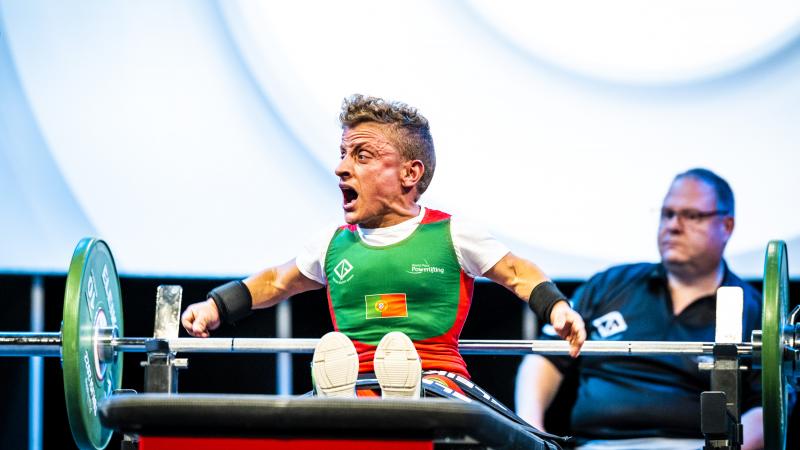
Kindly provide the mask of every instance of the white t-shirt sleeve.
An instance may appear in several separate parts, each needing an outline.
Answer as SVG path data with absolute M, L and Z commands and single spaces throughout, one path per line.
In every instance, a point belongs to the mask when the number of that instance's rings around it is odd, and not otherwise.
M 304 245 L 296 257 L 295 262 L 298 269 L 304 276 L 321 284 L 327 285 L 327 280 L 325 274 L 325 258 L 328 247 L 333 235 L 337 229 L 335 226 L 330 226 L 321 231 Z
M 455 250 L 459 263 L 466 273 L 472 277 L 482 276 L 506 255 L 509 253 L 509 249 L 483 228 L 462 219 L 451 217 L 451 234 Z

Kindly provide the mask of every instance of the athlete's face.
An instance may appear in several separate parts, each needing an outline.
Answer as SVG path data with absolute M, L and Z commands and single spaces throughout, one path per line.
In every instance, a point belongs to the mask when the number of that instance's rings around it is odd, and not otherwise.
M 403 195 L 402 174 L 406 165 L 394 143 L 386 134 L 386 125 L 370 122 L 364 122 L 353 127 L 344 129 L 341 144 L 341 161 L 335 171 L 340 180 L 339 185 L 343 195 L 343 206 L 346 223 L 357 224 L 367 228 L 374 228 L 391 225 L 395 222 L 397 207 Z
M 683 177 L 673 182 L 663 202 L 661 217 L 658 233 L 658 245 L 662 261 L 669 270 L 690 273 L 707 273 L 716 269 L 720 262 L 724 248 L 733 230 L 733 217 L 718 211 L 717 196 L 712 187 L 706 183 L 693 177 Z

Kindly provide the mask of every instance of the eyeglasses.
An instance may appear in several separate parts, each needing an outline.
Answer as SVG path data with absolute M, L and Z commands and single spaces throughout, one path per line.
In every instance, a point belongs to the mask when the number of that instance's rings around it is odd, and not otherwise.
M 660 218 L 663 223 L 670 220 L 677 216 L 679 221 L 696 224 L 707 218 L 715 216 L 723 216 L 728 214 L 728 211 L 724 210 L 705 211 L 692 210 L 694 209 L 675 210 L 668 208 L 662 208 L 660 214 Z

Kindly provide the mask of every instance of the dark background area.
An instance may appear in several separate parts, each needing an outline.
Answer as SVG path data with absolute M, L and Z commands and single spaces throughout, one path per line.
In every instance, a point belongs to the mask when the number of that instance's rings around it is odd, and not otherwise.
M 210 355 L 192 354 L 182 356 L 189 357 L 189 369 L 180 373 L 179 392 L 275 394 L 276 355 Z M 461 337 L 465 339 L 523 339 L 522 320 L 525 305 L 500 286 L 490 283 L 478 282 L 475 287 L 472 309 Z M 183 286 L 183 306 L 202 299 L 208 291 L 223 280 L 210 280 L 162 278 L 125 278 L 121 278 L 126 336 L 152 336 L 155 311 L 156 287 L 161 284 L 175 284 Z M 0 415 L 0 449 L 27 449 L 28 409 L 28 362 L 26 358 L 0 358 L 0 397 L 2 404 Z M 44 425 L 43 448 L 74 448 L 66 413 L 62 375 L 59 358 L 44 358 Z M 521 357 L 507 356 L 466 356 L 473 380 L 510 407 L 514 407 L 514 380 Z M 0 317 L 0 331 L 29 331 L 31 276 L 3 275 L 0 279 L 0 297 L 5 307 Z M 301 294 L 290 301 L 292 313 L 292 336 L 300 338 L 317 338 L 332 329 L 324 290 Z M 275 310 L 261 310 L 234 327 L 223 326 L 214 334 L 218 337 L 276 337 Z M 54 332 L 60 329 L 65 281 L 65 276 L 45 276 L 44 280 L 45 298 L 45 331 Z M 546 426 L 550 432 L 566 434 L 570 408 L 573 401 L 576 380 L 567 379 L 547 415 Z M 124 360 L 123 387 L 143 391 L 144 372 L 139 363 L 146 358 L 142 353 L 125 353 Z M 301 394 L 311 390 L 309 366 L 311 355 L 293 355 L 293 393 Z M 795 414 L 790 418 L 787 448 L 800 448 L 800 439 L 796 430 L 800 429 L 800 414 Z M 558 283 L 565 294 L 570 295 L 579 284 L 571 280 Z M 792 282 L 791 288 L 792 305 L 797 304 L 800 293 L 800 282 Z M 115 436 L 108 448 L 118 449 L 120 436 Z M 751 284 L 760 289 L 760 280 Z

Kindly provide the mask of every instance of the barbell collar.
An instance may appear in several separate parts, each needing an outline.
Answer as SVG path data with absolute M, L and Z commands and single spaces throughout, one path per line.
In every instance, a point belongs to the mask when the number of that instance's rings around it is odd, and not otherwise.
M 753 366 L 756 368 L 761 368 L 762 356 L 762 341 L 763 337 L 762 330 L 753 330 L 751 334 L 752 351 L 753 361 Z
M 95 341 L 95 352 L 100 362 L 107 363 L 113 361 L 117 354 L 116 350 L 112 344 L 113 340 L 117 335 L 117 329 L 114 327 L 100 327 L 95 330 L 96 331 L 94 339 Z
M 787 320 L 786 329 L 786 345 L 791 348 L 798 349 L 798 344 L 800 344 L 800 324 L 797 322 L 800 318 L 800 305 L 796 305 L 791 311 Z

